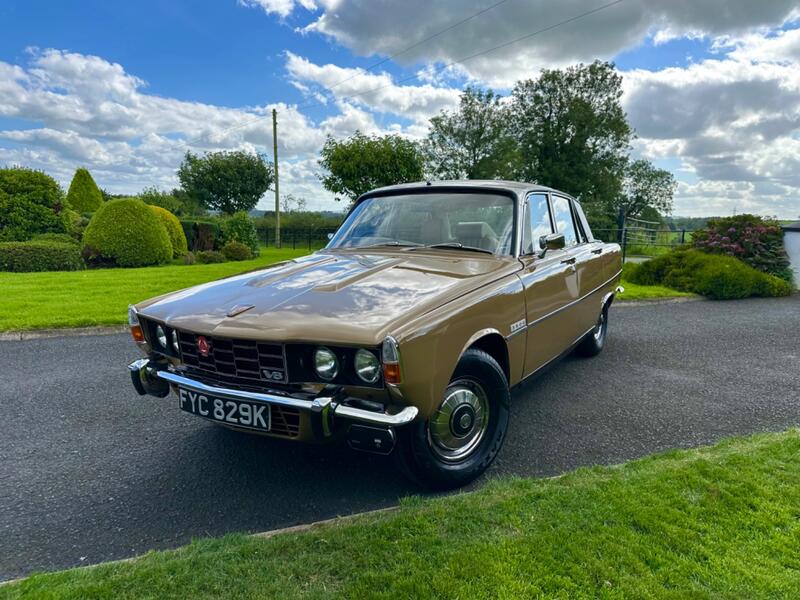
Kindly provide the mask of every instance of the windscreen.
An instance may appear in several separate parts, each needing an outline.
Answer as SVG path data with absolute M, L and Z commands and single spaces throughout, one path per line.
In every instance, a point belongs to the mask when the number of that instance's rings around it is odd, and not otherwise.
M 449 193 L 436 193 L 401 194 L 369 198 L 361 202 L 346 220 L 329 244 L 329 248 L 361 247 L 387 245 L 418 246 L 444 246 L 476 248 L 496 254 L 510 254 L 512 249 L 514 218 L 514 202 L 511 197 L 492 193 Z

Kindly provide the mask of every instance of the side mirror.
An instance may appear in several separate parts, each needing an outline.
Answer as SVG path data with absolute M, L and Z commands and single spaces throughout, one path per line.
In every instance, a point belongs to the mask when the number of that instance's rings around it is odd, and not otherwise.
M 539 239 L 539 244 L 542 251 L 539 256 L 543 258 L 548 250 L 559 250 L 565 248 L 565 237 L 563 233 L 553 233 L 541 236 Z
M 333 238 L 334 234 L 329 232 L 328 234 L 327 232 L 327 239 L 330 240 Z

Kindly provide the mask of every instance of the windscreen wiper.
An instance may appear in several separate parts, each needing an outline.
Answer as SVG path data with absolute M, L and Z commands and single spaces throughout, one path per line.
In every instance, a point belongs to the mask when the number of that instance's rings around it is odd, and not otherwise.
M 367 245 L 363 246 L 359 246 L 353 247 L 359 249 L 381 247 L 389 246 L 387 247 L 420 247 L 424 245 L 414 242 L 409 242 L 389 241 L 387 242 L 381 242 Z
M 442 243 L 432 244 L 424 246 L 426 248 L 451 248 L 484 253 L 494 255 L 493 251 L 477 247 L 470 246 L 466 246 L 459 242 L 446 242 Z

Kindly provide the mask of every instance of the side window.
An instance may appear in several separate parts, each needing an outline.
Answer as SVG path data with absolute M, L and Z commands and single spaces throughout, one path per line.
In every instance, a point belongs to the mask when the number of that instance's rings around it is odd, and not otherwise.
M 552 195 L 553 214 L 558 233 L 563 233 L 565 237 L 565 246 L 568 247 L 578 244 L 578 239 L 575 226 L 570 208 L 570 203 L 568 199 L 563 197 Z
M 529 230 L 531 235 L 528 242 L 525 247 L 527 252 L 532 252 L 536 249 L 540 249 L 539 242 L 540 237 L 548 234 L 553 233 L 546 194 L 530 194 L 528 197 L 528 205 L 529 229 L 526 228 L 526 235 Z
M 585 239 L 585 241 L 596 241 L 592 233 L 587 220 L 584 212 L 581 206 L 578 202 L 574 202 L 573 205 L 577 219 L 578 219 Z

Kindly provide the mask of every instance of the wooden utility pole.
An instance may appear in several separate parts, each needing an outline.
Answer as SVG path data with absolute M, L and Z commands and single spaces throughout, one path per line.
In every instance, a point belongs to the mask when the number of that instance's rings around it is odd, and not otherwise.
M 278 249 L 281 245 L 280 234 L 280 207 L 279 184 L 278 159 L 277 125 L 277 113 L 276 109 L 272 109 L 273 131 L 273 142 L 274 164 L 274 180 L 275 202 L 275 244 Z

